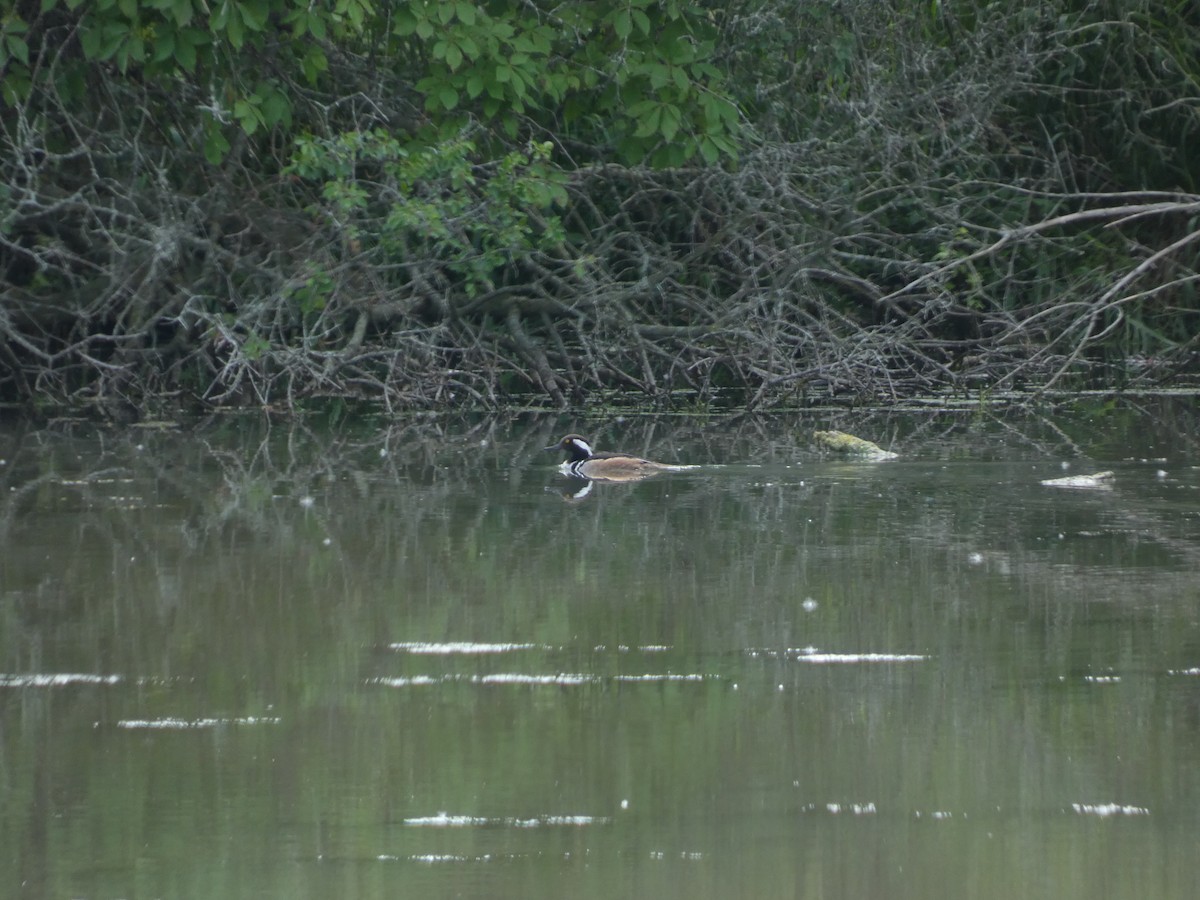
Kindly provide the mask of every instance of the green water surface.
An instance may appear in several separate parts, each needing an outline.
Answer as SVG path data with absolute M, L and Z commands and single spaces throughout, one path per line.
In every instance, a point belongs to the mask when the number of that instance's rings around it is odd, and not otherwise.
M 604 419 L 528 416 L 506 419 L 359 416 L 337 424 L 278 424 L 253 414 L 159 428 L 0 424 L 0 897 L 935 898 L 1192 898 L 1200 895 L 1200 420 L 1194 401 L 1171 400 L 1040 415 L 949 411 Z M 599 446 L 700 467 L 631 485 L 567 482 L 543 448 L 569 430 L 586 430 Z M 825 458 L 807 436 L 829 426 L 857 432 L 902 454 L 885 463 Z M 1042 480 L 1112 470 L 1108 487 L 1061 489 Z

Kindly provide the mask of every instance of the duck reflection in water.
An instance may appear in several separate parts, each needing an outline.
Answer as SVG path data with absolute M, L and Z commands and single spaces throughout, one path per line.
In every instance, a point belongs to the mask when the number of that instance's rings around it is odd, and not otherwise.
M 558 471 L 567 476 L 592 482 L 608 482 L 619 483 L 640 481 L 665 472 L 680 471 L 697 468 L 693 466 L 672 465 L 656 462 L 628 454 L 616 452 L 595 452 L 587 439 L 578 434 L 565 435 L 558 443 L 543 449 L 547 451 L 560 450 L 568 454 Z

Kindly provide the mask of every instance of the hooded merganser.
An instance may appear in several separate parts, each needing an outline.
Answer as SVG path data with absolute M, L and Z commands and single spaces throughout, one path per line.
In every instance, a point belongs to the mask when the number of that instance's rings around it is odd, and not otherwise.
M 636 481 L 662 472 L 683 470 L 693 467 L 672 465 L 655 462 L 627 454 L 612 452 L 595 452 L 585 438 L 577 434 L 568 434 L 556 444 L 543 449 L 547 451 L 562 450 L 567 453 L 567 458 L 560 468 L 563 474 L 595 481 Z

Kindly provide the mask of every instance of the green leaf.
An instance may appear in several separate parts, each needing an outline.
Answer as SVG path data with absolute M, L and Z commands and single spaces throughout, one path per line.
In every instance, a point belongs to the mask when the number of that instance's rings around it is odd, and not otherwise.
M 546 55 L 550 53 L 556 34 L 553 30 L 545 26 L 543 26 L 528 33 L 529 42 L 531 46 L 530 52 L 536 53 L 542 55 Z
M 402 7 L 394 12 L 394 21 L 392 30 L 395 35 L 402 37 L 406 37 L 412 34 L 416 30 L 418 23 L 416 18 L 407 7 Z
M 643 117 L 639 117 L 637 127 L 632 135 L 637 138 L 644 138 L 659 131 L 662 119 L 663 111 L 663 106 L 660 104 L 655 104 L 653 108 Z
M 438 92 L 438 98 L 445 109 L 449 111 L 457 107 L 459 100 L 458 92 L 452 87 L 445 85 Z
M 642 10 L 638 9 L 632 11 L 632 17 L 637 27 L 644 35 L 648 36 L 650 32 L 650 19 Z
M 101 35 L 99 29 L 95 27 L 91 27 L 81 31 L 80 38 L 80 44 L 86 59 L 92 60 L 98 58 L 98 55 Z
M 665 140 L 672 141 L 678 131 L 682 117 L 679 108 L 673 105 L 664 105 L 662 109 L 660 128 L 659 129 Z
M 665 160 L 662 164 L 667 167 L 676 167 L 681 165 L 693 156 L 695 151 L 691 141 L 686 144 L 680 144 L 678 143 L 666 145 L 663 149 L 661 157 Z
M 444 25 L 449 24 L 454 18 L 456 11 L 456 3 L 445 2 L 440 4 L 437 10 L 437 19 Z
M 161 62 L 167 59 L 175 57 L 175 33 L 168 31 L 156 40 L 152 60 L 155 62 Z
M 462 52 L 457 45 L 451 44 L 446 47 L 445 60 L 451 70 L 457 70 L 461 64 L 463 59 Z
M 113 58 L 128 36 L 129 32 L 125 24 L 119 22 L 106 25 L 101 29 L 101 42 L 97 52 L 97 58 L 105 60 Z
M 241 18 L 247 29 L 254 32 L 265 30 L 269 10 L 266 3 L 261 0 L 241 0 L 238 4 Z
M 726 155 L 732 158 L 736 159 L 737 155 L 737 145 L 728 135 L 720 134 L 711 134 L 708 139 L 714 144 Z
M 328 61 L 323 51 L 315 45 L 310 45 L 301 63 L 305 77 L 310 84 L 315 84 L 321 73 L 328 69 Z
M 527 91 L 527 86 L 524 77 L 521 72 L 517 70 L 513 70 L 512 78 L 510 84 L 512 91 L 519 97 L 524 98 Z
M 14 58 L 27 65 L 29 61 L 28 47 L 25 40 L 14 34 L 8 34 L 6 37 L 6 43 L 9 55 Z
M 261 109 L 265 124 L 274 126 L 280 124 L 287 126 L 291 124 L 291 105 L 287 96 L 281 91 L 272 89 L 265 97 Z
M 731 126 L 736 124 L 738 116 L 737 108 L 733 104 L 721 97 L 711 94 L 704 94 L 701 99 L 701 104 L 704 110 L 706 121 L 710 127 L 716 127 L 725 124 Z
M 469 76 L 466 85 L 467 95 L 472 99 L 477 98 L 484 89 L 484 82 L 482 77 L 477 71 Z
M 628 38 L 632 31 L 631 17 L 629 9 L 620 9 L 615 15 L 613 19 L 613 25 L 614 31 L 618 38 L 624 40 Z
M 30 94 L 32 85 L 27 75 L 28 70 L 20 67 L 10 68 L 0 84 L 0 101 L 9 106 L 14 106 L 26 101 Z
M 257 129 L 258 123 L 258 119 L 255 108 L 246 99 L 242 99 L 235 102 L 233 110 L 234 117 L 238 120 L 243 130 L 248 135 L 252 135 Z
M 477 9 L 475 4 L 461 0 L 456 5 L 457 18 L 464 24 L 469 26 L 475 24 Z
M 649 75 L 650 84 L 652 89 L 656 91 L 662 88 L 669 82 L 671 75 L 671 69 L 664 65 L 660 64 L 649 64 L 644 67 L 644 71 Z
M 227 21 L 225 31 L 231 45 L 236 49 L 240 49 L 244 42 L 244 28 L 240 16 L 230 16 Z
M 186 26 L 191 22 L 193 14 L 193 9 L 191 0 L 176 0 L 171 6 L 171 13 L 178 27 L 182 28 Z
M 705 162 L 711 165 L 715 163 L 719 157 L 720 153 L 720 149 L 712 138 L 705 136 L 699 140 L 699 152 Z
M 646 99 L 637 102 L 630 105 L 626 111 L 628 115 L 634 118 L 640 118 L 644 116 L 651 110 L 659 106 L 659 101 L 652 99 Z
M 196 52 L 195 47 L 192 43 L 185 41 L 177 41 L 174 50 L 175 59 L 182 68 L 189 73 L 194 71 L 196 62 Z
M 427 19 L 422 19 L 417 24 L 415 30 L 417 36 L 423 40 L 428 40 L 434 33 L 434 25 Z
M 325 40 L 327 36 L 327 24 L 323 15 L 310 13 L 307 22 L 308 28 L 311 34 L 319 40 Z
M 207 131 L 204 149 L 205 156 L 210 164 L 217 165 L 223 160 L 230 147 L 229 143 L 216 125 L 212 124 Z

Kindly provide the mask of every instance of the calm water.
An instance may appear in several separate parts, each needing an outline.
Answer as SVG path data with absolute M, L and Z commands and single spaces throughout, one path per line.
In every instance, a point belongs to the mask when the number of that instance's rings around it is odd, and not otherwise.
M 0 897 L 417 897 L 1192 898 L 1200 894 L 1200 418 L 1194 401 L 1148 402 L 1053 416 L 960 413 L 799 415 L 771 418 L 466 421 L 426 418 L 280 426 L 251 415 L 162 430 L 63 423 L 46 429 L 0 427 Z M 599 444 L 703 467 L 636 484 L 598 485 L 581 497 L 539 449 L 578 428 Z M 829 426 L 857 432 L 903 454 L 888 463 L 837 461 L 811 451 L 806 435 Z M 1113 470 L 1110 489 L 1052 488 L 1041 479 Z

